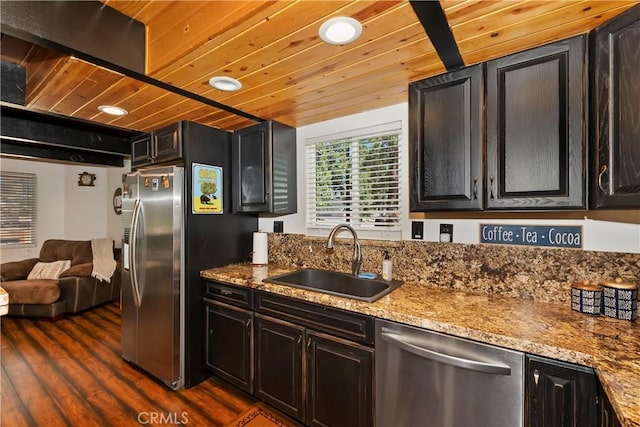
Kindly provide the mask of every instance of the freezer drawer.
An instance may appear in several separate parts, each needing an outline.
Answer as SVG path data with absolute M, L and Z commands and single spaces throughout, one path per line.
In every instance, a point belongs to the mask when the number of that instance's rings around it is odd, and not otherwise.
M 451 426 L 522 426 L 524 417 L 524 398 L 523 377 L 524 353 L 518 352 L 392 322 L 376 320 L 376 427 Z

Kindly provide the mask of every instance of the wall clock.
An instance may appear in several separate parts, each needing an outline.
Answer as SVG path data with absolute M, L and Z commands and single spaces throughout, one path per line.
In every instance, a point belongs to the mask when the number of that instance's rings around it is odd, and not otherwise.
M 119 186 L 114 192 L 113 197 L 113 206 L 114 212 L 118 215 L 120 215 L 122 211 L 122 190 Z
M 96 179 L 96 175 L 94 174 L 89 173 L 85 171 L 86 172 L 79 173 L 78 186 L 94 186 L 94 182 Z

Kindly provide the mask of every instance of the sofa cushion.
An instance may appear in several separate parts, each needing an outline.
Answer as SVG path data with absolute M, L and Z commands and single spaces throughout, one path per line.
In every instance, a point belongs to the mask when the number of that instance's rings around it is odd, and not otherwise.
M 71 260 L 71 264 L 72 266 L 85 263 L 91 263 L 93 259 L 91 244 L 91 240 L 83 241 L 75 241 L 67 240 L 51 239 L 45 241 L 41 247 L 40 256 L 40 261 L 45 262 L 51 262 L 61 260 Z
M 20 280 L 3 283 L 2 287 L 6 290 L 9 295 L 9 304 L 51 304 L 59 299 L 61 292 L 56 280 L 38 279 L 40 280 Z
M 37 262 L 29 274 L 27 278 L 29 280 L 44 279 L 57 280 L 60 275 L 64 270 L 68 269 L 71 265 L 71 260 L 58 260 L 60 261 L 48 262 Z
M 60 274 L 59 278 L 77 276 L 83 276 L 90 277 L 93 269 L 93 263 L 82 263 L 84 264 L 79 264 L 72 266 L 66 270 L 65 270 Z

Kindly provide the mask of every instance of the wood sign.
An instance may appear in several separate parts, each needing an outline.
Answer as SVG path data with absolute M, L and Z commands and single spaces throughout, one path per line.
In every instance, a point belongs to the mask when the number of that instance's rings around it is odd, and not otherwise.
M 569 248 L 581 249 L 583 244 L 582 231 L 582 226 L 553 226 L 531 225 L 495 224 L 480 224 L 480 243 L 492 244 L 515 245 L 548 247 Z

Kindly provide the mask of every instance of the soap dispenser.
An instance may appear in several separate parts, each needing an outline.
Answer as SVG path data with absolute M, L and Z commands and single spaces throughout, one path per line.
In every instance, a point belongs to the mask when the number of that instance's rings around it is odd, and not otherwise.
M 382 264 L 382 278 L 387 281 L 391 281 L 392 279 L 392 262 L 390 259 L 388 251 L 384 251 L 384 258 Z

